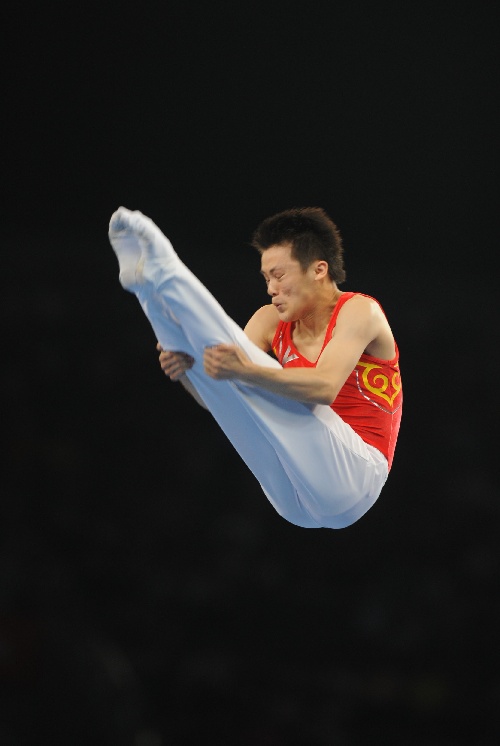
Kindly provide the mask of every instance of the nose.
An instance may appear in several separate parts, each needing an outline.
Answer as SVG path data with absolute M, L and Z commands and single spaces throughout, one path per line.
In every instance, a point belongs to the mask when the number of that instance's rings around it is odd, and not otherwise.
M 277 292 L 274 285 L 274 280 L 270 279 L 267 285 L 267 293 L 272 297 L 276 296 Z

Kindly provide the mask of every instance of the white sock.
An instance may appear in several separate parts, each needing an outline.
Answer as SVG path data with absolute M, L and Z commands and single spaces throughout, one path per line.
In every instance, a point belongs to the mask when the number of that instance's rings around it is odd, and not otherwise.
M 151 282 L 155 284 L 160 267 L 163 274 L 166 269 L 174 264 L 178 258 L 170 242 L 153 222 L 139 211 L 131 211 L 124 207 L 120 207 L 112 216 L 110 220 L 108 236 L 112 247 L 118 259 L 120 269 L 119 280 L 123 287 L 128 291 L 137 293 L 144 282 Z

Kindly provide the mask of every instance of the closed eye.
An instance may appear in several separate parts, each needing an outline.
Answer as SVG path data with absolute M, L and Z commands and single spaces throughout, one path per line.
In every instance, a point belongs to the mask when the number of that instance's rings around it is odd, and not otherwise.
M 286 272 L 277 273 L 276 274 L 274 270 L 272 270 L 270 275 L 264 275 L 263 271 L 261 273 L 267 286 L 271 280 L 272 279 L 279 281 L 284 277 L 285 273 Z

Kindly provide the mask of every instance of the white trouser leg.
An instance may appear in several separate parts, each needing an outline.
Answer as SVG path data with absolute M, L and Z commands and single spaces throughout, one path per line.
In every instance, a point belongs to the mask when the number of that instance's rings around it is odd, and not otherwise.
M 166 257 L 163 250 L 155 253 L 150 246 L 159 240 L 158 235 L 143 231 L 140 282 L 133 287 L 160 343 L 167 349 L 180 349 L 192 355 L 196 361 L 188 376 L 218 423 L 259 482 L 264 492 L 279 514 L 298 526 L 342 528 L 358 520 L 375 502 L 387 477 L 387 461 L 377 450 L 369 446 L 326 405 L 309 406 L 236 381 L 216 381 L 204 374 L 202 362 L 204 348 L 221 343 L 238 344 L 254 362 L 269 366 L 280 366 L 277 362 L 251 342 L 202 284 L 179 259 L 162 233 L 152 224 L 171 250 Z
M 248 467 L 261 482 L 261 487 L 277 512 L 292 523 L 302 527 L 318 527 L 317 523 L 306 511 L 300 501 L 294 487 L 280 461 L 271 443 L 263 436 L 258 424 L 251 418 L 239 392 L 234 383 L 230 381 L 215 381 L 206 375 L 203 369 L 203 353 L 196 350 L 186 338 L 183 330 L 174 320 L 166 307 L 163 299 L 155 293 L 151 285 L 146 285 L 136 294 L 143 310 L 149 321 L 157 338 L 163 349 L 188 352 L 195 360 L 195 365 L 186 374 L 213 416 L 234 447 Z M 273 495 L 280 495 L 279 501 L 274 500 Z M 279 505 L 286 504 L 286 511 Z M 271 363 L 277 362 L 266 356 Z

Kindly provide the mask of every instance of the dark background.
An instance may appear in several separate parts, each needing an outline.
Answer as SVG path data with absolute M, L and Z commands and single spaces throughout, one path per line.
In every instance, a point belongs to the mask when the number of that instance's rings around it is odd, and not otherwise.
M 0 743 L 4 746 L 51 744 L 102 746 L 191 746 L 211 742 L 225 746 L 492 746 L 500 742 L 498 487 L 493 477 L 497 421 L 494 257 L 498 203 L 494 112 L 498 88 L 495 3 L 238 3 L 221 0 L 215 3 L 6 3 L 2 16 L 3 130 L 2 268 L 1 297 L 4 460 L 0 524 Z M 106 231 L 110 215 L 120 204 L 145 212 L 162 228 L 187 263 L 240 325 L 266 300 L 257 255 L 248 245 L 252 231 L 264 217 L 291 206 L 322 205 L 337 223 L 344 238 L 348 278 L 343 288 L 371 293 L 382 302 L 399 343 L 406 405 L 393 471 L 378 503 L 360 522 L 342 531 L 300 529 L 279 518 L 213 420 L 159 370 L 154 335 L 135 298 L 122 290 Z

